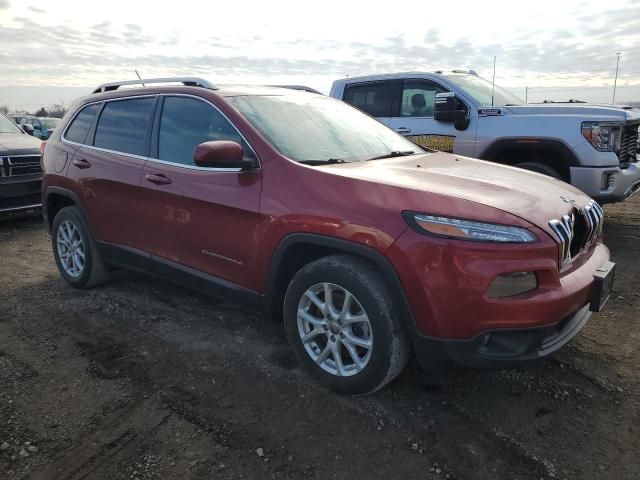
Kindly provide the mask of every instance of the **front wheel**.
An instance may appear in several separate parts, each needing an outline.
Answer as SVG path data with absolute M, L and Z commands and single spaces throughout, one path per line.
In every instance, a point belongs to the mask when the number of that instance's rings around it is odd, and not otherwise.
M 379 273 L 368 261 L 354 256 L 341 254 L 322 258 L 303 267 L 293 278 L 286 292 L 284 304 L 284 318 L 287 337 L 300 361 L 313 376 L 329 389 L 342 393 L 357 394 L 370 393 L 382 387 L 396 377 L 406 365 L 409 352 L 409 343 L 393 303 L 388 287 Z
M 559 180 L 563 180 L 562 175 L 554 168 L 542 163 L 538 162 L 523 162 L 515 165 L 516 167 L 542 174 Z

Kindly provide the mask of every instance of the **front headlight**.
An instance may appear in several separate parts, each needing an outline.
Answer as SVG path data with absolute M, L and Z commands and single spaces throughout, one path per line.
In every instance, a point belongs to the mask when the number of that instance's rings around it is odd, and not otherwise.
M 437 236 L 465 240 L 489 242 L 514 243 L 530 243 L 538 240 L 536 236 L 527 229 L 513 226 L 479 222 L 412 212 L 404 212 L 403 216 L 410 226 L 420 233 Z
M 597 122 L 582 122 L 582 136 L 599 151 L 612 152 L 616 152 L 620 149 L 622 130 L 622 124 L 617 123 Z

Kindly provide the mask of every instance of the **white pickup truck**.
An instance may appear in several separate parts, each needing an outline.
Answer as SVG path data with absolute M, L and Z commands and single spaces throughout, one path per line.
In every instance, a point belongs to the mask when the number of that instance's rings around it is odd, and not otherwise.
M 640 109 L 620 106 L 565 103 L 525 104 L 521 99 L 477 76 L 474 71 L 455 70 L 451 72 L 414 72 L 346 78 L 334 81 L 330 94 L 364 111 L 421 146 L 520 167 L 555 177 L 572 184 L 602 203 L 622 201 L 640 191 L 640 157 L 638 134 L 640 123 Z

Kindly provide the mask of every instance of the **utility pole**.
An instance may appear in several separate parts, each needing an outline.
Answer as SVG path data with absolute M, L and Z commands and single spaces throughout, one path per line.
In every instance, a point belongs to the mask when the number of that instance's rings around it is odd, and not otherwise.
M 525 103 L 528 103 L 528 92 L 529 88 L 527 85 L 525 88 Z
M 615 74 L 614 83 L 613 93 L 612 100 L 612 104 L 616 103 L 615 102 L 615 96 L 616 92 L 617 80 L 619 68 L 619 64 L 620 56 L 622 55 L 621 51 L 616 53 L 617 57 L 616 70 Z
M 493 69 L 492 91 L 492 106 L 494 106 L 494 101 L 495 83 L 495 79 L 496 61 L 496 56 L 494 56 Z

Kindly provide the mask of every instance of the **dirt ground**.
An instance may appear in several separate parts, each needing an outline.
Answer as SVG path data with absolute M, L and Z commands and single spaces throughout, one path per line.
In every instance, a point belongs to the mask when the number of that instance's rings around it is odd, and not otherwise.
M 430 391 L 421 386 L 411 368 L 385 389 L 369 397 L 350 398 L 328 393 L 308 380 L 288 349 L 281 326 L 264 320 L 236 304 L 199 294 L 159 280 L 120 271 L 107 286 L 87 291 L 73 290 L 60 279 L 54 263 L 48 233 L 38 218 L 0 222 L 0 478 L 15 479 L 329 479 L 636 479 L 640 474 L 640 261 L 640 197 L 622 204 L 606 207 L 606 240 L 618 265 L 616 289 L 604 312 L 593 316 L 583 333 L 556 357 L 525 369 L 495 372 L 463 370 L 452 372 L 450 385 L 443 391 Z

